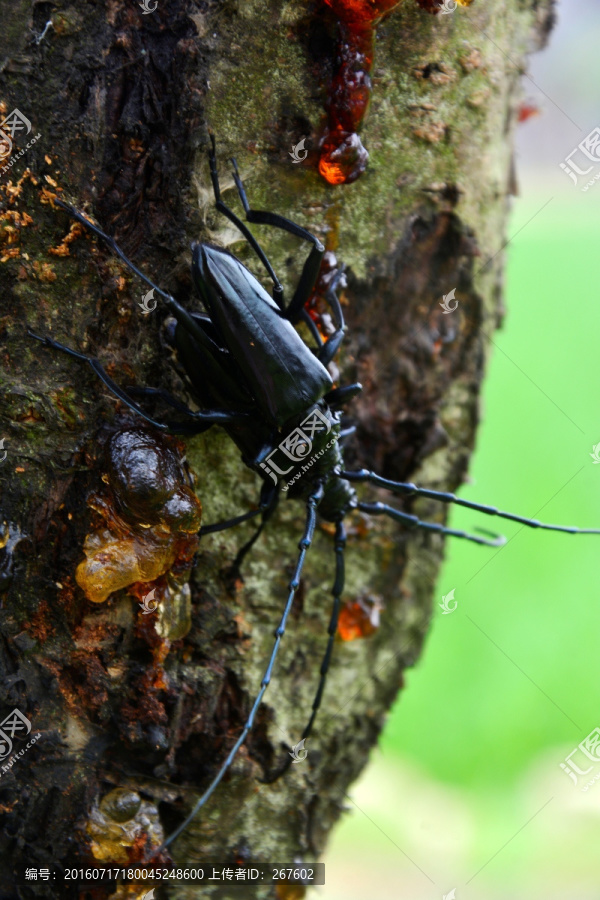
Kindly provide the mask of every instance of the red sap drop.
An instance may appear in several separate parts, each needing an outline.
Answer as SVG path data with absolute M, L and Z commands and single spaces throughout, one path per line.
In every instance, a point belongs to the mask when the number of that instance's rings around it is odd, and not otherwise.
M 338 632 L 342 640 L 349 641 L 368 636 L 372 634 L 379 628 L 380 622 L 381 601 L 377 598 L 371 597 L 365 597 L 345 604 L 340 613 L 338 624 Z

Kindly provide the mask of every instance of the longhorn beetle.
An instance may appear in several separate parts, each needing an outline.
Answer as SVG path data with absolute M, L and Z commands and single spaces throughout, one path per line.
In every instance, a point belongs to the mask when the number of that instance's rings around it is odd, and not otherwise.
M 169 337 L 199 411 L 194 411 L 162 390 L 145 387 L 122 389 L 111 379 L 98 360 L 45 337 L 29 334 L 53 349 L 87 362 L 114 395 L 156 428 L 172 433 L 195 434 L 220 424 L 242 452 L 242 461 L 263 480 L 258 508 L 199 529 L 201 535 L 228 529 L 259 515 L 262 522 L 238 555 L 238 562 L 250 548 L 275 510 L 281 488 L 273 470 L 290 478 L 288 494 L 306 506 L 304 530 L 284 609 L 275 633 L 275 641 L 257 695 L 243 729 L 214 778 L 181 825 L 167 839 L 160 850 L 170 845 L 198 814 L 228 770 L 252 726 L 270 679 L 318 518 L 334 524 L 335 577 L 332 589 L 333 605 L 316 694 L 302 740 L 310 736 L 322 698 L 333 648 L 344 583 L 345 517 L 353 510 L 387 516 L 410 528 L 422 529 L 490 546 L 501 546 L 505 539 L 484 530 L 487 538 L 418 519 L 385 503 L 360 501 L 353 484 L 366 482 L 400 496 L 420 496 L 460 506 L 532 527 L 571 533 L 600 534 L 600 530 L 546 524 L 409 483 L 391 481 L 365 469 L 345 471 L 341 442 L 353 429 L 342 430 L 342 407 L 362 389 L 359 383 L 335 388 L 326 366 L 333 360 L 347 328 L 336 292 L 342 276 L 335 278 L 325 296 L 335 319 L 335 331 L 324 341 L 304 308 L 315 283 L 325 248 L 313 234 L 278 214 L 251 209 L 234 159 L 233 176 L 247 221 L 284 230 L 312 244 L 292 299 L 285 303 L 283 288 L 264 252 L 244 222 L 221 200 L 213 136 L 209 169 L 217 207 L 244 235 L 273 282 L 272 297 L 232 252 L 204 242 L 192 243 L 192 278 L 206 312 L 191 312 L 152 282 L 125 255 L 113 239 L 74 208 L 54 201 L 81 224 L 105 241 L 127 266 L 157 292 L 176 321 Z M 158 397 L 187 418 L 184 422 L 161 422 L 149 416 L 133 397 Z M 303 321 L 309 327 L 316 346 L 310 349 L 293 326 Z M 289 469 L 282 471 L 272 458 L 281 451 Z M 312 450 L 312 464 L 302 469 L 302 462 Z M 289 764 L 290 757 L 271 779 L 281 776 Z

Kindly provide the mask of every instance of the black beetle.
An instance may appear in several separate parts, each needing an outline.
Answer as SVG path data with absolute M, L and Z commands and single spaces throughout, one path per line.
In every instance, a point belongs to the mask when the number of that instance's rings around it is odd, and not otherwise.
M 244 222 L 222 202 L 218 180 L 213 138 L 209 166 L 217 209 L 229 218 L 245 236 L 273 281 L 272 298 L 249 270 L 227 250 L 205 243 L 192 244 L 192 277 L 207 312 L 190 312 L 151 281 L 124 254 L 114 240 L 75 209 L 57 200 L 58 204 L 84 226 L 107 242 L 128 266 L 161 296 L 176 322 L 170 338 L 200 411 L 194 411 L 163 391 L 150 388 L 120 388 L 104 370 L 99 361 L 48 338 L 30 334 L 50 347 L 87 361 L 111 391 L 132 410 L 161 430 L 185 434 L 200 433 L 216 423 L 224 428 L 242 452 L 243 461 L 264 480 L 258 508 L 226 521 L 201 527 L 201 535 L 229 528 L 260 514 L 262 523 L 237 557 L 239 563 L 273 513 L 281 490 L 306 503 L 305 527 L 284 611 L 275 633 L 275 642 L 255 701 L 241 733 L 217 773 L 184 822 L 165 840 L 165 848 L 183 831 L 214 792 L 248 734 L 270 679 L 318 516 L 335 524 L 336 573 L 332 590 L 333 606 L 318 687 L 302 740 L 310 735 L 321 700 L 334 643 L 344 582 L 345 517 L 353 509 L 391 517 L 404 525 L 462 538 L 490 546 L 500 546 L 505 540 L 488 532 L 489 539 L 428 522 L 379 502 L 361 502 L 351 482 L 367 482 L 396 494 L 422 496 L 518 522 L 531 527 L 573 533 L 600 534 L 600 530 L 550 525 L 407 483 L 389 481 L 369 471 L 345 472 L 340 441 L 354 429 L 342 430 L 341 407 L 361 390 L 359 383 L 336 388 L 327 369 L 342 341 L 346 326 L 336 292 L 343 274 L 333 279 L 326 295 L 335 319 L 335 332 L 324 342 L 304 307 L 316 282 L 325 248 L 313 234 L 276 213 L 251 210 L 234 160 L 234 178 L 248 222 L 278 227 L 313 244 L 290 304 L 284 304 L 283 289 L 267 257 Z M 131 395 L 157 396 L 188 418 L 188 422 L 159 422 L 147 414 Z M 302 320 L 308 325 L 317 346 L 311 350 L 293 327 Z M 269 780 L 282 774 L 292 760 L 288 759 Z M 281 488 L 280 477 L 288 479 Z

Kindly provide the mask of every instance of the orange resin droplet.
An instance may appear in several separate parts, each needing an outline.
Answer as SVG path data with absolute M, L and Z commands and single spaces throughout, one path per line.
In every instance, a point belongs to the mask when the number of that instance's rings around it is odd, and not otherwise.
M 522 123 L 528 121 L 530 118 L 538 116 L 541 114 L 538 106 L 533 103 L 524 103 L 519 107 L 517 119 L 518 123 Z
M 363 146 L 358 134 L 337 131 L 328 135 L 322 147 L 318 168 L 320 173 L 328 183 L 333 185 L 351 183 L 358 179 L 365 170 L 368 160 L 368 153 Z
M 380 622 L 380 613 L 382 606 L 381 602 L 378 598 L 366 597 L 345 604 L 340 613 L 338 624 L 338 632 L 342 640 L 349 641 L 369 636 L 379 628 Z

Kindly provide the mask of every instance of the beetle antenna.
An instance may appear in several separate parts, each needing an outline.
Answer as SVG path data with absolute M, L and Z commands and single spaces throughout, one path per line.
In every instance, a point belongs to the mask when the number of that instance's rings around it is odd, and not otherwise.
M 59 199 L 55 199 L 55 204 L 62 208 L 94 234 L 103 239 L 131 270 L 156 291 L 165 301 L 167 307 L 180 324 L 181 323 L 197 342 L 204 348 L 207 343 L 207 336 L 192 315 L 170 294 L 160 288 L 133 263 L 128 258 L 113 238 L 104 232 L 76 209 L 66 204 Z
M 333 599 L 333 605 L 328 630 L 328 640 L 320 669 L 320 679 L 313 702 L 311 716 L 301 735 L 300 743 L 310 736 L 322 699 L 331 660 L 338 623 L 342 595 L 345 583 L 345 562 L 344 557 L 346 541 L 346 531 L 342 521 L 338 521 L 336 525 L 335 537 L 336 571 L 334 582 L 331 592 Z M 264 779 L 264 783 L 272 783 L 281 777 L 290 767 L 293 757 L 288 753 L 283 764 L 271 775 Z
M 506 543 L 506 539 L 499 535 L 493 535 L 493 539 L 487 539 L 459 530 L 452 529 L 437 523 L 420 520 L 417 516 L 406 513 L 379 502 L 371 503 L 357 502 L 357 508 L 372 515 L 385 515 L 410 527 L 435 532 L 468 540 L 480 544 L 493 547 L 501 547 Z M 484 532 L 491 535 L 491 532 Z
M 246 225 L 222 200 L 216 160 L 216 145 L 214 135 L 210 132 L 211 149 L 209 153 L 209 159 L 210 173 L 217 210 L 227 217 L 240 231 L 248 242 L 262 263 L 273 283 L 273 291 L 274 299 L 279 307 L 283 308 L 283 288 L 268 258 L 255 237 Z M 237 166 L 234 161 L 235 172 L 234 180 L 238 179 Z
M 131 270 L 162 296 L 164 299 L 169 300 L 173 299 L 170 294 L 166 293 L 159 287 L 134 264 L 125 254 L 113 238 L 104 232 L 79 211 L 75 208 L 65 203 L 59 199 L 55 199 L 54 203 L 67 212 L 76 220 L 86 228 L 97 236 L 103 239 Z
M 306 503 L 306 517 L 304 533 L 298 545 L 299 552 L 293 576 L 289 586 L 289 591 L 285 607 L 275 634 L 275 640 L 269 661 L 261 682 L 261 686 L 242 731 L 216 775 L 206 790 L 199 799 L 187 817 L 153 854 L 153 856 L 159 855 L 172 844 L 194 819 L 199 811 L 209 799 L 231 765 L 252 727 L 256 713 L 270 682 L 276 658 L 297 589 L 300 583 L 300 579 L 307 553 L 311 545 L 316 525 L 317 509 L 324 493 L 323 485 L 319 485 L 311 494 Z
M 384 488 L 396 494 L 421 496 L 447 503 L 451 503 L 489 515 L 517 522 L 528 527 L 575 534 L 600 534 L 600 529 L 582 528 L 543 523 L 537 520 L 498 510 L 494 507 L 458 498 L 454 493 L 442 492 L 419 487 L 411 483 L 396 482 L 384 478 L 368 470 L 363 469 L 356 472 L 341 472 L 339 476 L 349 481 L 368 482 L 376 486 Z

